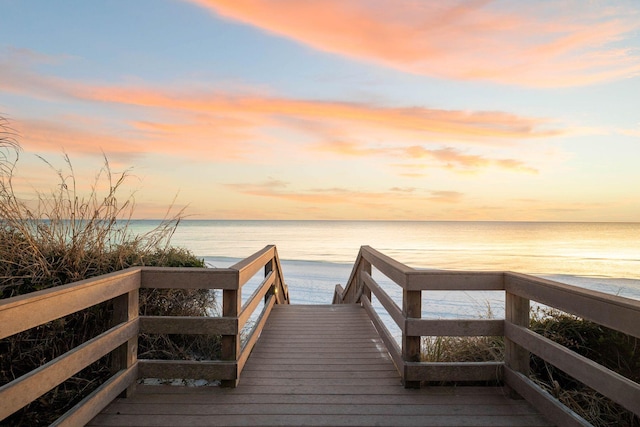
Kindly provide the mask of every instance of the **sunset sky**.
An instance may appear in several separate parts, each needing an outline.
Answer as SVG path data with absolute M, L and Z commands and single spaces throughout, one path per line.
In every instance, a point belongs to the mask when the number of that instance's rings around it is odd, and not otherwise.
M 55 174 L 39 157 L 62 168 L 62 154 L 69 154 L 82 185 L 89 187 L 105 153 L 115 173 L 131 168 L 138 218 L 160 218 L 174 199 L 194 219 L 318 219 L 640 221 L 640 1 L 569 1 L 283 0 L 121 0 L 102 1 L 0 0 L 0 115 L 8 119 L 23 149 L 16 170 L 16 189 L 25 199 L 55 183 Z

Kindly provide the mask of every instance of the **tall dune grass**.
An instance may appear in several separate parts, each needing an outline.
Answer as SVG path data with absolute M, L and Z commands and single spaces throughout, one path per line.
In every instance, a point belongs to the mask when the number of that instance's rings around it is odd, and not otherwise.
M 557 310 L 545 308 L 537 308 L 531 311 L 530 329 L 636 382 L 640 382 L 640 340 L 625 334 L 608 329 L 595 323 Z M 615 426 L 640 427 L 640 419 L 629 411 L 581 383 L 538 357 L 531 355 L 531 379 L 544 389 L 596 427 Z M 469 362 L 504 361 L 504 341 L 502 337 L 424 337 L 422 341 L 422 349 L 421 360 L 431 362 Z
M 128 227 L 135 208 L 133 193 L 119 200 L 123 185 L 129 177 L 129 171 L 113 174 L 107 159 L 96 175 L 87 193 L 80 191 L 71 160 L 65 154 L 64 159 L 65 169 L 56 170 L 50 163 L 43 160 L 43 165 L 50 169 L 55 185 L 48 191 L 34 190 L 34 197 L 30 200 L 19 197 L 14 187 L 13 168 L 7 168 L 11 173 L 0 175 L 0 212 L 1 240 L 0 255 L 6 262 L 2 264 L 0 291 L 3 298 L 63 284 L 114 271 L 134 265 L 144 265 L 148 258 L 159 264 L 163 263 L 162 255 L 169 247 L 170 238 L 182 217 L 182 210 L 165 220 L 155 229 L 142 235 L 133 235 Z
M 7 122 L 0 118 L 0 298 L 7 298 L 80 280 L 138 265 L 204 267 L 204 262 L 187 250 L 171 247 L 170 240 L 185 213 L 181 210 L 167 216 L 158 227 L 142 235 L 133 234 L 129 226 L 135 209 L 134 193 L 124 191 L 131 176 L 129 170 L 115 174 L 106 158 L 86 190 L 67 155 L 63 156 L 63 168 L 57 169 L 43 158 L 43 174 L 49 172 L 52 184 L 50 190 L 34 190 L 32 194 L 21 194 L 16 189 L 16 164 L 19 160 L 20 148 Z M 103 303 L 0 341 L 0 385 L 6 384 L 105 331 L 110 327 L 112 307 L 110 303 Z M 110 361 L 108 355 L 1 423 L 5 425 L 47 425 L 97 387 L 110 375 Z M 165 315 L 206 316 L 208 309 L 214 305 L 214 294 L 206 290 L 146 290 L 141 290 L 140 312 Z M 156 337 L 144 336 L 139 339 L 139 353 L 161 355 L 165 358 L 202 358 L 202 354 L 216 354 L 220 340 L 216 337 L 189 337 L 173 335 Z
M 573 315 L 558 310 L 538 308 L 532 311 L 530 329 L 602 365 L 627 378 L 640 383 L 640 340 L 636 338 Z M 532 379 L 539 385 L 557 398 L 567 406 L 597 427 L 618 426 L 640 427 L 640 419 L 629 411 L 536 356 L 532 354 L 531 361 Z

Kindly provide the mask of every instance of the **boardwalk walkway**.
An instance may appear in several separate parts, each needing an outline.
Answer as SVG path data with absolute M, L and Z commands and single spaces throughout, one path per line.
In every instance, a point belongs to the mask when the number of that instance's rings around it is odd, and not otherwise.
M 417 390 L 405 389 L 383 343 L 360 305 L 330 305 L 324 306 L 276 305 L 243 371 L 238 388 L 155 386 L 140 386 L 133 397 L 116 400 L 91 422 L 90 426 L 258 426 L 265 425 L 288 426 L 359 426 L 366 425 L 399 426 L 553 426 L 524 400 L 514 400 L 505 396 L 501 387 L 436 387 Z

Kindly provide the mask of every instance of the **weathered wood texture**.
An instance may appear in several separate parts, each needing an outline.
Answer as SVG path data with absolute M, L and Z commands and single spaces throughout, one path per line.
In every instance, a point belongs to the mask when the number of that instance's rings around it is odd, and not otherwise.
M 0 339 L 109 300 L 113 303 L 112 328 L 100 335 L 22 376 L 0 387 L 0 421 L 103 356 L 112 352 L 113 377 L 57 421 L 57 425 L 80 425 L 93 417 L 117 395 L 124 392 L 123 397 L 133 395 L 137 376 L 154 376 L 191 378 L 196 375 L 206 378 L 223 380 L 224 385 L 234 386 L 274 304 L 288 304 L 288 293 L 275 246 L 268 246 L 229 269 L 209 269 L 137 267 L 73 283 L 0 301 Z M 223 289 L 223 318 L 159 317 L 139 317 L 139 289 L 144 288 Z M 146 361 L 137 359 L 137 340 L 140 332 L 166 334 L 201 334 L 222 335 L 222 361 L 200 362 Z M 246 280 L 263 268 L 266 274 L 263 284 L 252 296 L 245 307 L 241 307 L 241 289 Z M 241 349 L 239 335 L 242 327 L 264 298 L 265 306 L 246 344 Z
M 113 360 L 114 375 L 117 375 L 124 371 L 128 372 L 127 379 L 132 379 L 131 373 L 135 373 L 135 358 L 137 351 L 137 338 L 139 329 L 138 312 L 138 291 L 140 276 L 139 267 L 122 271 L 0 301 L 0 339 L 12 335 L 108 300 L 113 300 L 113 327 L 108 330 L 12 381 L 0 386 L 0 423 L 7 417 L 107 354 L 114 351 Z M 110 402 L 113 396 L 107 393 L 96 393 L 87 403 L 95 408 L 85 412 L 90 417 Z M 121 380 L 110 389 L 119 393 L 134 383 L 130 381 L 126 384 Z
M 258 426 L 263 425 L 302 426 L 306 425 L 323 426 L 383 425 L 392 426 L 546 426 L 551 425 L 524 400 L 512 400 L 506 397 L 501 388 L 484 387 L 432 388 L 409 390 L 404 388 L 384 344 L 373 327 L 364 309 L 358 305 L 313 306 L 275 305 L 260 338 L 246 364 L 237 388 L 205 387 L 139 386 L 137 394 L 130 398 L 116 400 L 88 425 L 95 426 L 212 426 L 219 425 Z
M 640 416 L 640 385 L 574 352 L 536 334 L 529 330 L 530 301 L 538 302 L 600 324 L 635 337 L 640 337 L 640 302 L 633 300 L 513 272 L 476 272 L 429 270 L 417 270 L 400 263 L 368 246 L 362 246 L 346 287 L 336 286 L 333 304 L 362 303 L 375 327 L 390 351 L 406 387 L 419 387 L 423 380 L 436 380 L 451 381 L 503 379 L 512 396 L 522 395 L 531 401 L 538 409 L 547 413 L 558 406 L 557 400 L 530 381 L 520 381 L 529 374 L 531 353 L 566 372 L 578 380 L 617 402 L 635 414 Z M 424 320 L 420 318 L 422 293 L 431 290 L 464 291 L 487 290 L 505 290 L 505 319 L 487 320 Z M 503 336 L 505 341 L 505 363 L 419 363 L 420 339 L 424 336 Z M 372 265 L 403 290 L 402 311 L 370 274 Z M 402 331 L 402 348 L 398 347 L 386 326 L 372 307 L 369 294 L 373 294 L 381 305 Z M 578 415 L 573 414 L 567 422 L 564 410 L 554 411 L 553 418 L 560 420 L 561 424 L 572 424 Z
M 238 289 L 238 271 L 225 268 L 211 268 L 205 269 L 186 267 L 144 267 L 142 271 L 140 287 L 144 288 L 167 289 Z
M 137 333 L 137 319 L 114 327 L 68 352 L 44 364 L 38 368 L 1 387 L 0 388 L 0 421 L 6 417 L 36 399 L 49 390 L 65 381 L 73 375 L 126 342 Z
M 640 339 L 640 301 L 582 288 L 536 277 L 509 272 L 505 275 L 505 290 L 512 294 L 553 307 Z
M 119 296 L 139 288 L 140 274 L 140 268 L 132 268 L 125 270 L 48 289 L 34 292 L 3 300 L 0 303 L 0 339 L 1 339 L 84 309 Z

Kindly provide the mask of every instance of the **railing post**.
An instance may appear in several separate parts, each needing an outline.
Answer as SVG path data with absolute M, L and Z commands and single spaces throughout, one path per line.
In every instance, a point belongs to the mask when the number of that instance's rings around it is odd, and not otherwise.
M 268 292 L 265 294 L 264 298 L 265 304 L 269 297 L 274 294 L 276 295 L 276 303 L 282 303 L 281 298 L 283 297 L 280 295 L 278 295 L 277 290 L 280 285 L 279 281 L 279 277 L 276 277 L 276 279 Z M 274 272 L 275 275 L 275 261 L 273 257 L 272 259 L 267 262 L 264 267 L 264 276 L 267 277 L 269 273 Z
M 403 315 L 405 319 L 413 318 L 416 319 L 421 319 L 421 313 L 422 291 L 410 291 L 403 289 Z M 408 336 L 403 331 L 402 342 L 402 354 L 404 362 L 419 362 L 421 353 L 421 336 Z M 406 365 L 403 370 L 403 381 L 405 388 L 420 388 L 420 381 L 409 381 L 405 380 L 407 373 Z
M 355 302 L 356 302 L 361 298 L 357 295 L 363 295 L 367 297 L 371 302 L 371 290 L 365 287 L 364 281 L 362 277 L 362 272 L 367 272 L 370 276 L 372 273 L 372 268 L 371 263 L 367 261 L 363 258 L 360 263 L 359 268 L 357 274 L 357 279 L 358 289 Z
M 238 318 L 241 308 L 241 290 L 238 281 L 238 289 L 229 290 L 227 289 L 223 290 L 223 317 Z M 237 362 L 240 354 L 240 330 L 238 330 L 236 335 L 223 335 L 221 343 L 221 359 L 227 361 L 233 361 Z M 237 364 L 235 379 L 221 381 L 221 387 L 236 387 L 238 383 L 238 379 Z
M 112 325 L 114 326 L 118 324 L 136 319 L 139 314 L 139 289 L 135 289 L 118 297 L 113 300 L 113 310 Z M 137 334 L 112 352 L 111 368 L 113 373 L 129 368 L 137 362 L 138 340 L 138 332 Z M 129 397 L 133 395 L 135 391 L 135 381 L 121 395 L 121 397 Z
M 505 321 L 520 326 L 528 328 L 530 320 L 530 300 L 508 292 L 506 292 Z M 505 337 L 505 362 L 506 366 L 526 376 L 530 374 L 530 353 L 512 341 Z M 511 389 L 510 394 L 512 398 L 520 397 Z

